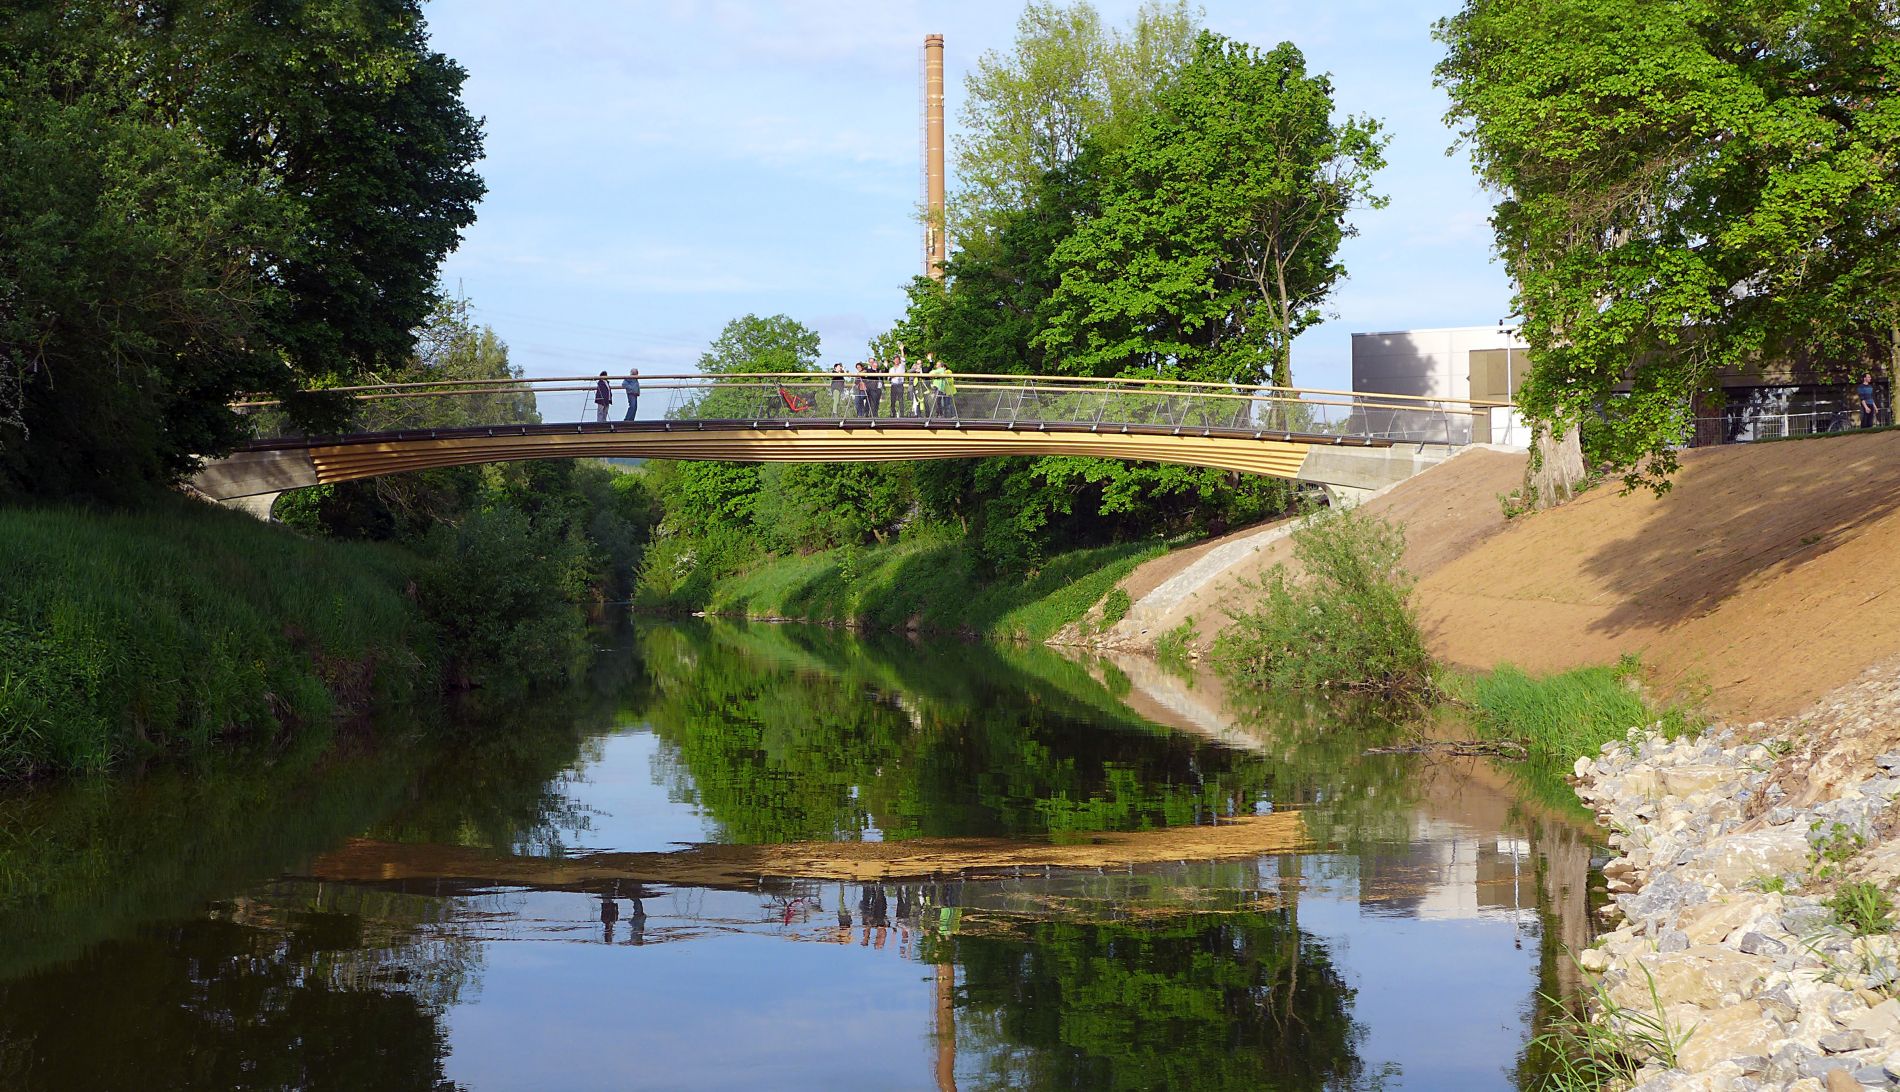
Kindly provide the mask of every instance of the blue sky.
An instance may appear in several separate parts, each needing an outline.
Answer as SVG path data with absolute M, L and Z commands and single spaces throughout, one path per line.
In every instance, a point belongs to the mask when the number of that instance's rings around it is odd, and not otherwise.
M 459 0 L 426 8 L 433 44 L 468 68 L 467 103 L 485 121 L 487 198 L 443 276 L 510 345 L 513 359 L 531 375 L 685 371 L 728 319 L 746 313 L 786 313 L 822 333 L 824 361 L 852 360 L 902 312 L 904 283 L 920 269 L 919 51 L 925 33 L 945 34 L 948 110 L 954 140 L 964 74 L 985 50 L 1009 50 L 1021 3 L 926 0 L 644 0 L 622 2 Z M 1495 323 L 1508 309 L 1509 283 L 1491 255 L 1487 198 L 1441 120 L 1446 101 L 1430 82 L 1439 51 L 1429 27 L 1453 5 L 1392 2 L 1279 3 L 1268 0 L 1208 0 L 1204 20 L 1211 29 L 1263 47 L 1290 39 L 1305 51 L 1311 70 L 1331 72 L 1340 109 L 1382 118 L 1394 136 L 1380 181 L 1391 207 L 1356 217 L 1362 233 L 1341 252 L 1350 274 L 1333 299 L 1335 316 L 1295 345 L 1295 383 L 1339 387 L 1349 382 L 1349 332 Z M 1138 0 L 1097 0 L 1106 21 L 1125 25 Z

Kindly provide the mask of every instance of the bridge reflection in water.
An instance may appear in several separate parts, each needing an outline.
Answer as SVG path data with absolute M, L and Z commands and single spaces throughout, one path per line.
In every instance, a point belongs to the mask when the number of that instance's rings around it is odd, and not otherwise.
M 914 377 L 897 387 L 884 375 L 859 376 L 830 373 L 643 376 L 637 417 L 595 421 L 598 377 L 418 382 L 306 392 L 355 422 L 354 430 L 318 436 L 295 431 L 280 400 L 239 403 L 253 419 L 255 439 L 226 458 L 210 461 L 193 483 L 211 498 L 257 508 L 285 490 L 439 467 L 542 458 L 645 458 L 815 462 L 899 461 L 1020 455 L 1079 455 L 1191 465 L 1313 482 L 1350 499 L 1409 477 L 1472 442 L 1520 443 L 1512 409 L 1504 404 L 1378 394 L 1161 380 L 981 375 Z M 608 378 L 616 412 L 627 406 L 617 376 Z

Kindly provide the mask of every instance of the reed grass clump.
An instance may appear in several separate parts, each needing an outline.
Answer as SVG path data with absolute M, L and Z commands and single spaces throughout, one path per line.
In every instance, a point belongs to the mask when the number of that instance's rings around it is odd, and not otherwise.
M 1597 754 L 1605 743 L 1626 738 L 1632 729 L 1657 730 L 1672 738 L 1696 727 L 1685 707 L 1653 704 L 1642 692 L 1640 662 L 1628 655 L 1615 665 L 1592 666 L 1536 677 L 1508 664 L 1484 675 L 1441 679 L 1442 689 L 1460 699 L 1473 710 L 1480 732 L 1489 738 L 1522 742 L 1533 758 L 1569 762 L 1580 756 Z
M 1667 1014 L 1652 973 L 1643 969 L 1650 1002 L 1641 1007 L 1619 1005 L 1601 978 L 1593 978 L 1583 1000 L 1572 1008 L 1547 997 L 1558 1014 L 1530 1044 L 1531 1051 L 1545 1060 L 1540 1079 L 1529 1085 L 1550 1092 L 1598 1092 L 1603 1089 L 1633 1087 L 1639 1080 L 1642 1066 L 1652 1059 L 1671 1069 L 1677 1065 L 1680 1051 L 1693 1036 L 1695 1028 L 1684 1028 Z

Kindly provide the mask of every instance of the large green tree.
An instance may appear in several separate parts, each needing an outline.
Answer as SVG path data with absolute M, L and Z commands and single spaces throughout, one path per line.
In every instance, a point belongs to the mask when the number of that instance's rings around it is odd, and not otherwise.
M 754 373 L 788 373 L 814 370 L 819 358 L 820 338 L 816 331 L 783 314 L 764 317 L 748 313 L 728 322 L 698 361 L 698 371 L 708 374 Z
M 1719 372 L 1783 359 L 1846 372 L 1900 351 L 1900 15 L 1891 3 L 1845 0 L 1469 0 L 1436 30 L 1448 51 L 1437 73 L 1481 177 L 1501 196 L 1492 221 L 1535 361 L 1520 401 L 1555 431 L 1583 422 L 1597 457 L 1624 472 L 1626 484 L 1665 487 L 1697 396 L 1711 389 Z
M 958 248 L 946 263 L 947 283 L 916 277 L 910 288 L 910 307 L 898 331 L 915 354 L 929 349 L 961 371 L 989 374 L 1094 374 L 1079 360 L 1062 353 L 1051 354 L 1036 337 L 1051 321 L 1051 302 L 1062 281 L 1063 266 L 1057 261 L 1057 248 L 1098 211 L 1104 156 L 1092 142 L 1073 161 L 1044 173 L 1027 193 L 1027 205 L 995 214 L 993 235 L 984 246 Z
M 187 470 L 194 456 L 224 451 L 241 432 L 225 404 L 239 392 L 330 383 L 403 364 L 434 304 L 437 267 L 471 219 L 483 186 L 471 167 L 480 152 L 479 126 L 459 102 L 463 70 L 428 46 L 417 0 L 218 0 L 198 4 L 39 0 L 15 6 L 0 35 L 0 351 L 0 487 L 41 493 L 102 492 L 111 483 L 163 482 Z
M 1371 190 L 1371 175 L 1383 165 L 1380 125 L 1367 117 L 1335 119 L 1330 80 L 1307 72 L 1303 54 L 1289 42 L 1265 52 L 1211 33 L 1202 33 L 1188 62 L 1176 73 L 1126 141 L 1109 154 L 1099 211 L 1056 247 L 1062 278 L 1040 340 L 1049 350 L 1069 353 L 1079 368 L 1102 373 L 1136 366 L 1221 382 L 1291 384 L 1290 345 L 1299 333 L 1320 320 L 1324 302 L 1345 271 L 1336 254 L 1341 241 L 1355 232 L 1348 218 L 1356 208 L 1383 203 Z
M 775 465 L 713 461 L 658 464 L 649 476 L 667 511 L 660 535 L 669 540 L 652 562 L 663 568 L 680 559 L 694 579 L 704 579 L 749 560 L 759 546 L 790 550 L 854 544 L 882 537 L 912 509 L 908 467 L 886 463 Z M 699 371 L 711 375 L 782 374 L 815 371 L 819 358 L 820 335 L 788 315 L 746 315 L 730 320 L 699 359 Z M 672 412 L 677 417 L 742 419 L 782 411 L 777 381 L 741 381 L 684 398 Z M 799 391 L 828 399 L 830 390 L 807 385 Z
M 1255 302 L 1265 270 L 1285 268 L 1287 297 L 1277 275 L 1266 286 L 1295 330 L 1312 319 L 1316 302 L 1339 276 L 1335 245 L 1347 228 L 1329 200 L 1341 166 L 1350 164 L 1358 198 L 1379 151 L 1376 126 L 1352 119 L 1333 127 L 1323 78 L 1263 91 L 1256 86 L 1281 73 L 1268 69 L 1251 85 L 1228 87 L 1243 47 L 1220 51 L 1208 39 L 1210 54 L 1172 72 L 1171 83 L 1146 98 L 1148 113 L 1124 117 L 1108 138 L 1088 137 L 1066 161 L 1043 173 L 1022 194 L 1023 206 L 993 211 L 991 235 L 952 254 L 946 285 L 920 278 L 911 285 L 909 310 L 899 329 L 912 350 L 930 350 L 965 372 L 1105 376 L 1162 363 L 1178 374 L 1227 380 L 1259 377 L 1271 342 L 1246 330 L 1268 326 L 1267 306 Z M 1277 512 L 1288 497 L 1280 483 L 1191 468 L 1080 458 L 1041 458 L 919 465 L 913 476 L 925 515 L 956 521 L 974 536 L 987 563 L 1001 570 L 1034 569 L 1052 548 L 1131 535 L 1215 530 Z M 1338 157 L 1325 176 L 1299 173 L 1313 144 L 1247 150 L 1272 139 L 1288 145 L 1322 127 L 1339 146 L 1358 139 L 1364 158 Z M 1281 128 L 1241 130 L 1235 96 L 1276 97 Z M 1159 260 L 1173 264 L 1174 284 L 1147 283 L 1143 277 Z M 1196 189 L 1188 178 L 1212 162 L 1230 173 Z M 1250 235 L 1251 214 L 1270 201 L 1277 222 Z M 1197 273 L 1208 283 L 1225 273 L 1219 293 L 1187 288 Z M 1250 264 L 1249 244 L 1283 265 Z M 1256 197 L 1256 206 L 1236 212 L 1235 195 Z M 1255 295 L 1234 278 L 1250 276 Z M 1151 266 L 1133 268 L 1143 252 Z
M 1046 172 L 1068 166 L 1088 140 L 1109 144 L 1146 109 L 1162 79 L 1187 59 L 1198 28 L 1200 13 L 1184 0 L 1145 0 L 1126 30 L 1105 26 L 1097 9 L 1086 0 L 1064 5 L 1044 0 L 1030 0 L 1018 22 L 1016 39 L 1010 52 L 986 51 L 966 78 L 960 135 L 955 147 L 955 174 L 959 184 L 950 225 L 951 238 L 966 250 L 981 250 L 991 241 L 1009 212 L 1026 208 Z
M 128 491 L 181 473 L 191 453 L 227 447 L 239 433 L 237 419 L 222 410 L 222 399 L 247 385 L 262 385 L 274 365 L 262 338 L 262 311 L 276 288 L 251 274 L 260 255 L 298 220 L 282 196 L 265 191 L 189 133 L 167 128 L 108 78 L 53 92 L 67 78 L 61 66 L 18 50 L 10 25 L 0 42 L 0 208 L 0 493 L 30 490 L 50 495 Z

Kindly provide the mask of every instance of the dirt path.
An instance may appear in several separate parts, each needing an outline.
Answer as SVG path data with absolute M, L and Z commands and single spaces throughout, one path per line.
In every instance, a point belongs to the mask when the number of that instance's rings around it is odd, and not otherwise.
M 1498 499 L 1521 479 L 1524 457 L 1486 451 L 1468 452 L 1369 501 L 1366 509 L 1406 524 L 1408 568 L 1419 578 L 1415 601 L 1436 655 L 1459 666 L 1486 668 L 1508 662 L 1536 672 L 1612 662 L 1625 653 L 1640 654 L 1654 683 L 1666 692 L 1701 697 L 1717 715 L 1758 719 L 1793 713 L 1876 663 L 1900 654 L 1900 522 L 1900 431 L 1793 442 L 1687 451 L 1673 490 L 1659 498 L 1645 492 L 1624 496 L 1608 485 L 1560 509 L 1504 522 Z M 1220 607 L 1238 596 L 1237 578 L 1253 579 L 1291 555 L 1286 539 L 1263 539 L 1257 527 L 1202 546 L 1200 557 L 1253 535 L 1259 545 L 1169 604 L 1153 594 L 1194 562 L 1178 563 L 1160 580 L 1138 568 L 1128 586 L 1149 591 L 1107 636 L 1111 647 L 1142 648 L 1192 615 L 1204 642 L 1226 624 Z

